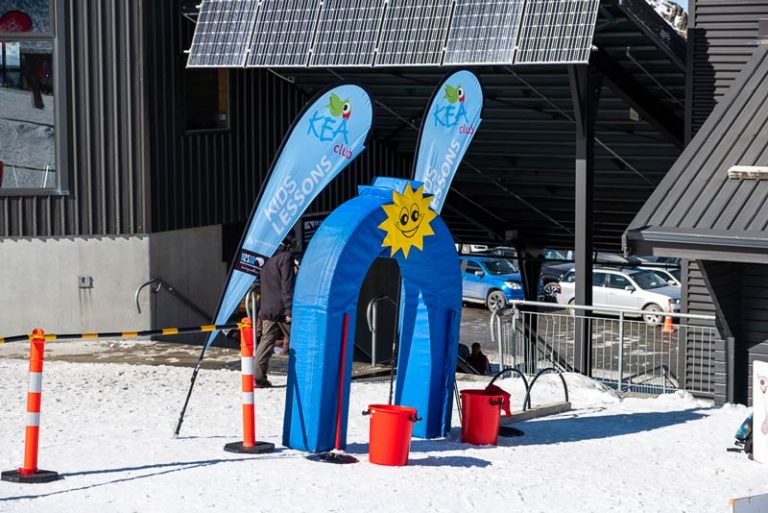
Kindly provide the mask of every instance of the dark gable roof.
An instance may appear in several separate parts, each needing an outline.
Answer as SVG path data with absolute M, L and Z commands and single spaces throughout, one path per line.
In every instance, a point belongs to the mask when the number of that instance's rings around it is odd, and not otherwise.
M 624 247 L 626 253 L 651 253 L 717 259 L 768 262 L 768 180 L 729 180 L 727 170 L 734 165 L 768 165 L 768 44 L 760 44 L 743 70 L 694 138 L 631 223 L 624 235 Z

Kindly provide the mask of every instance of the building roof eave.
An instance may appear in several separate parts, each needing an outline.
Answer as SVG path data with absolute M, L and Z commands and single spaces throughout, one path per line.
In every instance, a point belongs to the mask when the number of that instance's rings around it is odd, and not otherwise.
M 738 232 L 738 234 L 724 230 L 681 229 L 677 228 L 645 227 L 627 230 L 624 236 L 624 253 L 649 254 L 660 256 L 681 257 L 704 260 L 727 261 L 768 264 L 768 232 Z

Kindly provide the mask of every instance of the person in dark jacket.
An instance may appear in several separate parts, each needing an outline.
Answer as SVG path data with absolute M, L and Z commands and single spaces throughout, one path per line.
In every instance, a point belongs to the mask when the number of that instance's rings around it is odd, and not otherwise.
M 472 345 L 470 356 L 466 359 L 467 363 L 475 369 L 478 374 L 484 375 L 488 374 L 490 367 L 489 361 L 485 354 L 482 352 L 480 343 L 475 342 Z
M 261 339 L 255 351 L 254 357 L 255 363 L 254 376 L 255 388 L 267 388 L 272 386 L 267 378 L 269 359 L 274 351 L 275 343 L 282 338 L 286 348 L 289 340 L 292 310 L 292 304 L 295 281 L 294 257 L 290 251 L 292 240 L 286 239 L 280 246 L 277 253 L 267 261 L 260 273 L 261 292 L 259 316 L 261 323 Z

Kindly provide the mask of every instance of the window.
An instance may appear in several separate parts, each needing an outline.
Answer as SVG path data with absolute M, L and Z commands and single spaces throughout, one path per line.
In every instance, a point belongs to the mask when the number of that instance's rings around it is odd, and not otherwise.
M 648 290 L 668 286 L 668 282 L 652 271 L 639 271 L 631 274 L 632 279 L 634 280 L 641 289 Z
M 229 71 L 224 69 L 185 69 L 184 76 L 185 106 L 185 130 L 208 130 L 227 129 L 229 125 Z
M 592 281 L 592 285 L 600 287 L 604 286 L 606 274 L 602 272 L 594 272 L 593 275 Z
M 615 274 L 608 274 L 608 287 L 618 289 L 624 289 L 628 286 L 632 286 L 631 285 L 630 281 L 625 277 L 621 275 Z
M 508 260 L 504 259 L 500 259 L 496 260 L 489 260 L 485 262 L 485 266 L 486 266 L 490 274 L 494 275 L 498 275 L 511 274 L 516 273 L 518 270 L 514 264 Z
M 57 164 L 55 70 L 54 50 L 55 44 L 52 27 L 52 11 L 51 0 L 6 0 L 0 3 L 0 164 L 0 193 L 14 193 L 55 192 L 61 188 L 60 170 Z
M 472 274 L 473 274 L 477 271 L 481 271 L 482 273 L 482 267 L 481 269 L 480 265 L 475 262 L 471 261 L 466 261 L 465 273 Z

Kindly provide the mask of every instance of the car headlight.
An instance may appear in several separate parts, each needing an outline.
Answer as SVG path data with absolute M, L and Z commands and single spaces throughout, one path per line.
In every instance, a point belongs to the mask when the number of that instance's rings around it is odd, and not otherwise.
M 513 290 L 520 290 L 522 289 L 522 285 L 518 282 L 514 281 L 506 281 L 505 284 L 507 287 Z

